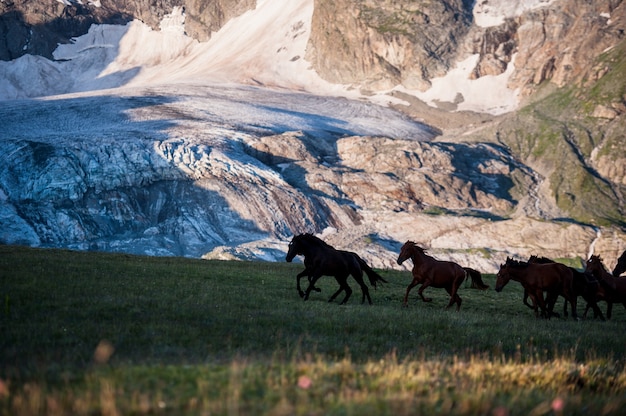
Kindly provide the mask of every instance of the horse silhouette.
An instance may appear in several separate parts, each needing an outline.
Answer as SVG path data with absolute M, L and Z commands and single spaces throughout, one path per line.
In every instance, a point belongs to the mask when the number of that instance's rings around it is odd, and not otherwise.
M 367 273 L 370 283 L 376 288 L 378 282 L 388 282 L 370 267 L 356 253 L 342 250 L 338 250 L 314 235 L 308 233 L 294 236 L 289 245 L 286 261 L 291 262 L 296 255 L 304 256 L 305 270 L 297 275 L 297 288 L 300 296 L 307 301 L 312 290 L 320 291 L 315 286 L 316 281 L 322 276 L 334 276 L 340 287 L 330 298 L 330 303 L 343 291 L 347 292 L 340 304 L 345 304 L 353 292 L 347 282 L 348 276 L 352 275 L 359 285 L 362 292 L 362 303 L 367 299 L 370 305 L 372 302 L 368 288 L 363 279 L 363 272 Z M 309 284 L 305 292 L 301 291 L 300 278 L 308 275 Z

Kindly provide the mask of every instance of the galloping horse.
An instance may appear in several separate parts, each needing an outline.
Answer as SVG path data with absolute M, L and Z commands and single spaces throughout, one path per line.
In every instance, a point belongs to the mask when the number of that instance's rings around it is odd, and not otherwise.
M 615 277 L 619 277 L 620 275 L 626 271 L 626 249 L 618 259 L 617 263 L 613 271 L 612 270 L 612 275 Z
M 315 283 L 322 275 L 334 276 L 339 285 L 339 290 L 330 297 L 329 302 L 333 301 L 343 290 L 347 293 L 341 303 L 345 305 L 353 291 L 347 283 L 348 276 L 352 275 L 362 289 L 362 304 L 367 296 L 369 304 L 373 304 L 367 286 L 363 280 L 363 270 L 367 274 L 371 284 L 375 287 L 378 282 L 388 282 L 373 270 L 355 253 L 336 249 L 314 235 L 308 233 L 294 236 L 289 245 L 286 261 L 291 262 L 296 255 L 304 256 L 305 270 L 297 275 L 297 286 L 300 296 L 307 300 L 312 290 L 319 290 L 315 287 Z M 305 292 L 300 289 L 300 278 L 304 276 L 309 276 L 309 284 Z
M 583 317 L 585 318 L 589 309 L 592 308 L 594 311 L 594 317 L 598 317 L 602 320 L 605 320 L 604 316 L 599 308 L 597 304 L 598 296 L 603 296 L 603 289 L 597 279 L 590 273 L 586 272 L 582 272 L 572 267 L 568 266 L 573 274 L 573 292 L 575 296 L 582 296 L 587 303 Z M 528 263 L 544 264 L 557 263 L 549 258 L 533 255 L 528 259 Z M 557 313 L 553 312 L 554 307 L 558 294 L 552 298 L 546 300 L 546 306 L 551 315 L 559 317 Z M 530 305 L 527 301 L 528 294 L 525 289 L 523 303 L 532 309 L 536 309 L 534 305 Z M 566 318 L 568 314 L 567 309 L 568 302 L 564 302 L 563 309 L 564 315 Z
M 417 285 L 421 283 L 418 293 L 424 302 L 429 302 L 433 299 L 424 297 L 423 293 L 426 288 L 430 286 L 437 288 L 445 288 L 450 296 L 450 300 L 445 309 L 449 309 L 455 302 L 457 304 L 456 311 L 459 311 L 462 300 L 457 293 L 462 282 L 470 275 L 473 282 L 473 286 L 483 290 L 489 287 L 482 282 L 480 273 L 474 273 L 467 270 L 454 262 L 438 260 L 426 254 L 424 249 L 418 246 L 413 241 L 407 241 L 402 247 L 397 262 L 400 266 L 407 259 L 411 258 L 413 262 L 413 267 L 412 271 L 413 279 L 407 288 L 403 303 L 404 307 L 408 306 L 408 298 L 410 290 Z
M 548 299 L 552 300 L 560 295 L 564 297 L 566 301 L 570 303 L 572 307 L 572 317 L 578 320 L 576 309 L 577 298 L 574 294 L 573 283 L 573 271 L 568 267 L 559 263 L 551 263 L 543 264 L 522 262 L 507 258 L 506 262 L 500 266 L 496 281 L 496 291 L 499 293 L 510 280 L 518 281 L 524 288 L 533 301 L 534 305 L 535 315 L 539 317 L 538 305 L 541 310 L 541 315 L 548 318 L 552 315 L 552 312 L 544 300 L 543 295 L 544 291 L 548 293 Z
M 626 309 L 626 278 L 616 277 L 609 273 L 603 264 L 600 256 L 592 255 L 586 263 L 586 270 L 590 272 L 601 282 L 604 287 L 604 299 L 607 303 L 607 319 L 610 319 L 612 315 L 612 309 L 613 303 L 622 303 Z

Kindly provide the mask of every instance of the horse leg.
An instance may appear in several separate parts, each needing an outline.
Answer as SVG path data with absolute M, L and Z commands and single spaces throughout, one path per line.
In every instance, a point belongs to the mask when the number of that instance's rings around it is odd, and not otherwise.
M 543 307 L 545 318 L 549 319 L 553 316 L 560 318 L 560 316 L 558 313 L 554 312 L 554 308 L 558 299 L 558 292 L 547 292 L 547 295 L 545 303 L 545 307 Z M 564 313 L 567 317 L 567 307 L 565 303 L 564 308 Z M 541 297 L 543 301 L 543 291 L 540 291 Z
M 341 284 L 341 283 L 338 278 L 336 278 L 337 282 L 339 285 L 340 286 L 338 290 L 330 297 L 328 301 L 329 303 L 333 301 L 339 294 L 340 293 L 344 290 L 344 288 Z
M 455 303 L 457 304 L 456 311 L 458 312 L 460 309 L 461 304 L 462 300 L 458 295 L 456 292 L 456 288 L 453 287 L 452 289 L 446 288 L 447 291 L 450 295 L 450 300 L 447 306 L 446 305 L 446 309 L 448 309 Z
M 366 296 L 367 298 L 368 302 L 371 306 L 372 302 L 372 301 L 370 296 L 368 287 L 365 283 L 363 279 L 363 273 L 361 269 L 359 267 L 359 269 L 353 272 L 352 275 L 360 286 L 362 293 L 362 305 L 365 301 Z
M 529 293 L 529 296 L 531 300 L 533 305 L 532 308 L 534 311 L 536 318 L 539 318 L 539 311 L 538 307 L 539 303 L 537 299 L 536 293 Z
M 529 294 L 527 290 L 525 288 L 523 298 L 523 304 L 527 306 L 532 309 L 535 309 L 536 307 L 536 305 L 532 305 L 529 303 L 528 302 Z
M 426 288 L 430 286 L 430 283 L 427 281 L 422 284 L 418 291 L 418 295 L 421 297 L 424 302 L 431 302 L 432 300 L 432 298 L 428 298 L 424 297 L 423 293 Z
M 342 305 L 346 304 L 352 293 L 352 289 L 350 287 L 347 283 L 348 274 L 344 276 L 341 276 L 341 280 L 340 285 L 342 286 L 343 290 L 345 290 L 346 294 L 344 298 L 340 303 L 340 305 Z M 339 283 L 339 278 L 337 280 Z
M 304 297 L 304 301 L 308 300 L 310 293 L 314 288 L 315 283 L 322 275 L 322 274 L 318 272 L 319 273 L 313 273 L 313 274 L 309 276 L 309 284 L 305 292 Z
M 352 289 L 350 287 L 347 283 L 347 276 L 338 275 L 334 277 L 339 285 L 339 289 L 329 298 L 328 303 L 332 302 L 342 291 L 346 291 L 346 295 L 340 304 L 345 304 L 352 293 Z
M 305 295 L 304 291 L 302 291 L 300 281 L 301 277 L 307 276 L 309 275 L 309 271 L 310 270 L 306 269 L 300 273 L 296 276 L 297 284 L 297 289 L 300 297 L 303 298 Z M 309 277 L 309 284 L 310 282 L 310 275 Z
M 544 302 L 543 291 L 540 289 L 536 291 L 534 295 L 536 300 L 536 304 L 540 307 L 541 313 L 544 317 L 545 318 L 549 319 L 553 313 L 547 305 L 545 301 Z M 537 317 L 539 316 L 538 311 L 536 308 L 535 312 Z M 555 301 L 555 299 L 552 303 L 553 306 Z
M 594 317 L 598 317 L 599 315 L 600 320 L 605 321 L 605 318 L 602 312 L 597 304 L 597 302 L 593 301 L 591 303 L 591 307 L 593 308 L 594 312 Z M 589 303 L 587 303 L 587 308 L 589 307 Z
M 577 314 L 577 296 L 573 295 L 570 300 L 570 302 L 572 309 L 572 318 L 576 320 L 580 320 L 580 319 Z
M 317 287 L 313 286 L 312 289 L 312 290 L 317 292 L 321 292 L 321 289 Z M 309 276 L 308 281 L 309 279 L 309 284 L 311 281 L 311 276 Z
M 565 300 L 566 304 L 569 301 L 571 305 L 572 311 L 572 318 L 576 320 L 580 320 L 577 314 L 577 296 L 575 295 L 570 292 L 568 299 Z
M 599 316 L 602 321 L 606 320 L 605 319 L 604 316 L 602 312 L 595 301 L 587 301 L 587 303 L 584 311 L 582 317 L 582 318 L 586 320 L 589 309 L 593 309 L 594 313 L 594 318 L 598 318 Z
M 446 309 L 449 309 L 455 302 L 457 305 L 456 311 L 458 312 L 460 309 L 461 304 L 462 300 L 458 294 L 457 292 L 460 285 L 460 282 L 454 281 L 452 284 L 446 287 L 446 291 L 448 292 L 450 296 L 450 300 L 447 306 L 446 305 Z M 463 280 L 462 278 L 461 281 Z
M 408 286 L 406 290 L 405 296 L 404 298 L 403 305 L 404 307 L 408 307 L 408 298 L 410 290 L 414 287 L 419 283 L 418 279 L 414 278 Z

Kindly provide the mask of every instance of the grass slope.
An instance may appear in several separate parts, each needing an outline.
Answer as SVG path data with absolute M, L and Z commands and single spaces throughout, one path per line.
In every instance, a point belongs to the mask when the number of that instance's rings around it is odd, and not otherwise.
M 493 275 L 484 277 L 491 288 L 485 292 L 463 287 L 461 312 L 443 310 L 449 299 L 442 289 L 427 289 L 433 303 L 418 302 L 416 289 L 411 294 L 409 309 L 400 307 L 410 276 L 407 272 L 380 271 L 389 283 L 371 293 L 375 305 L 361 305 L 358 286 L 346 306 L 326 301 L 337 285 L 332 278 L 321 279 L 322 293 L 314 293 L 306 303 L 296 294 L 294 277 L 302 264 L 208 261 L 177 258 L 158 258 L 0 246 L 0 414 L 266 414 L 502 414 L 618 414 L 626 408 L 626 374 L 624 370 L 626 310 L 616 306 L 612 321 L 536 320 L 530 310 L 521 304 L 522 289 L 513 282 L 496 294 Z
M 499 127 L 498 137 L 524 162 L 548 177 L 557 206 L 577 221 L 589 224 L 626 226 L 623 196 L 626 190 L 618 174 L 613 178 L 601 176 L 595 163 L 622 165 L 626 159 L 626 120 L 624 102 L 626 95 L 626 40 L 600 56 L 593 66 L 589 76 L 579 83 L 550 91 L 554 87 L 548 83 L 538 95 L 544 96 L 505 120 Z M 597 108 L 606 108 L 615 111 L 615 118 L 606 118 L 595 115 Z M 597 156 L 606 156 L 600 163 L 594 159 L 593 152 Z

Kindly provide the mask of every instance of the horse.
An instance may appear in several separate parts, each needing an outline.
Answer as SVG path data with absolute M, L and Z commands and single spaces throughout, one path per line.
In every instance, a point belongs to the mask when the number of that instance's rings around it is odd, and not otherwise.
M 601 283 L 604 288 L 604 299 L 607 303 L 607 319 L 611 319 L 612 313 L 612 307 L 614 303 L 622 303 L 626 309 L 626 278 L 615 277 L 610 273 L 608 271 L 603 264 L 600 256 L 593 255 L 586 261 L 586 270 L 593 274 Z
M 541 315 L 548 319 L 552 314 L 543 297 L 544 291 L 548 293 L 548 299 L 552 300 L 561 295 L 572 305 L 572 317 L 577 320 L 576 304 L 577 300 L 574 294 L 573 283 L 573 271 L 568 267 L 559 263 L 549 263 L 545 264 L 521 262 L 511 259 L 507 257 L 506 262 L 500 266 L 496 279 L 496 285 L 495 290 L 499 293 L 510 280 L 518 281 L 528 293 L 534 304 L 535 316 L 539 318 L 540 314 L 537 307 L 541 308 Z
M 444 288 L 450 296 L 450 300 L 445 309 L 449 309 L 456 302 L 456 311 L 460 310 L 462 300 L 457 292 L 462 282 L 466 279 L 468 275 L 472 278 L 473 286 L 484 290 L 489 287 L 483 283 L 480 273 L 472 273 L 456 263 L 448 261 L 440 261 L 426 254 L 425 250 L 412 241 L 407 241 L 402 247 L 399 255 L 397 259 L 397 264 L 400 265 L 406 260 L 411 258 L 413 262 L 412 274 L 413 278 L 407 288 L 403 303 L 403 306 L 407 307 L 409 293 L 412 288 L 421 283 L 418 293 L 421 298 L 424 302 L 429 302 L 433 299 L 424 297 L 423 293 L 426 288 L 430 286 L 437 288 Z
M 346 304 L 353 291 L 347 283 L 348 276 L 352 275 L 359 285 L 362 292 L 362 303 L 367 299 L 370 305 L 372 302 L 368 287 L 363 280 L 363 271 L 367 274 L 370 282 L 376 289 L 378 282 L 388 283 L 387 281 L 370 267 L 356 253 L 342 250 L 338 250 L 312 234 L 308 233 L 294 236 L 289 245 L 286 261 L 291 262 L 297 254 L 304 256 L 305 270 L 297 275 L 297 288 L 300 295 L 304 300 L 308 300 L 311 290 L 318 290 L 315 286 L 316 281 L 323 275 L 336 277 L 335 278 L 340 287 L 330 298 L 330 303 L 343 291 L 347 292 L 340 304 Z M 308 276 L 309 284 L 305 292 L 301 291 L 300 278 L 304 276 Z
M 615 277 L 619 277 L 620 275 L 626 271 L 626 250 L 625 250 L 618 259 L 617 263 L 613 271 L 612 270 L 612 275 Z
M 590 273 L 586 272 L 582 272 L 572 267 L 567 266 L 571 269 L 573 276 L 573 287 L 574 295 L 583 297 L 587 304 L 583 317 L 585 318 L 589 309 L 592 308 L 594 311 L 594 317 L 598 317 L 602 320 L 606 320 L 597 304 L 597 297 L 602 295 L 603 290 L 598 280 Z M 552 259 L 535 255 L 531 255 L 528 260 L 528 263 L 544 264 L 557 263 Z M 547 300 L 546 306 L 550 314 L 559 317 L 559 315 L 553 311 L 554 306 L 557 299 L 556 297 Z M 525 289 L 524 294 L 523 303 L 533 309 L 535 305 L 531 305 L 527 302 L 528 294 Z M 567 308 L 568 302 L 564 302 L 563 309 L 564 317 L 568 316 Z

